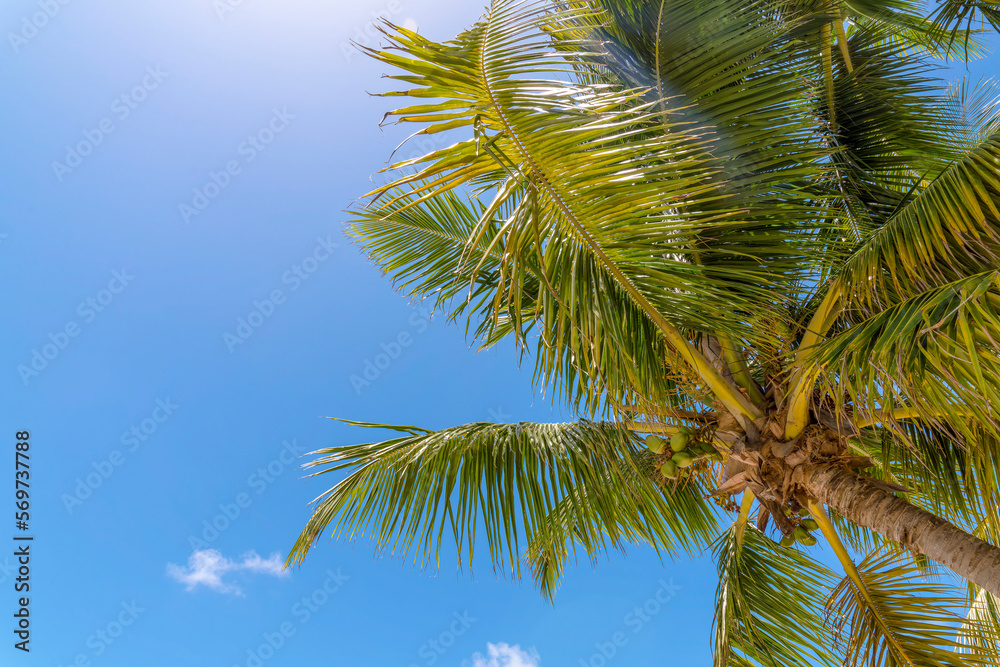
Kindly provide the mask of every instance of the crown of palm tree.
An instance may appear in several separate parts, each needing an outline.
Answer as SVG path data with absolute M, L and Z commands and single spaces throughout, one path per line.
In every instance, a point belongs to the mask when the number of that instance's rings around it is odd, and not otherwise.
M 470 562 L 483 534 L 495 566 L 519 575 L 525 567 L 550 597 L 578 547 L 589 555 L 641 543 L 671 555 L 713 548 L 720 572 L 715 629 L 716 665 L 997 665 L 1000 657 L 999 431 L 994 409 L 1000 402 L 1000 92 L 991 81 L 945 86 L 935 75 L 935 59 L 976 57 L 1000 27 L 997 0 L 939 0 L 928 17 L 915 0 L 596 0 L 589 2 L 494 0 L 480 22 L 444 44 L 394 25 L 383 28 L 389 46 L 367 52 L 396 70 L 397 96 L 415 100 L 386 117 L 422 126 L 418 133 L 456 137 L 452 145 L 391 166 L 391 178 L 357 214 L 350 232 L 407 295 L 432 299 L 485 347 L 511 336 L 535 361 L 535 380 L 582 416 L 570 424 L 470 424 L 440 431 L 361 422 L 399 433 L 391 440 L 319 450 L 316 475 L 347 470 L 347 476 L 320 498 L 288 561 L 300 561 L 327 527 L 336 536 L 370 535 L 378 546 L 434 563 L 448 541 Z M 807 555 L 817 529 L 830 541 L 846 572 L 840 579 Z M 961 587 L 933 576 L 938 562 L 962 577 Z M 865 555 L 856 566 L 847 548 Z

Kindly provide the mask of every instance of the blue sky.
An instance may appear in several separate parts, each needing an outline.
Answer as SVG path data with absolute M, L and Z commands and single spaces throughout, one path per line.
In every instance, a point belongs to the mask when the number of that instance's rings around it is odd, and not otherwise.
M 473 575 L 457 573 L 449 560 L 436 572 L 372 554 L 371 544 L 321 544 L 299 570 L 281 573 L 272 555 L 285 556 L 326 481 L 304 481 L 297 467 L 301 453 L 366 436 L 323 415 L 439 427 L 472 421 L 565 419 L 539 394 L 509 348 L 474 355 L 460 331 L 408 304 L 342 236 L 343 210 L 362 192 L 403 135 L 376 127 L 387 103 L 365 93 L 381 89 L 381 66 L 353 52 L 347 41 L 372 39 L 365 30 L 378 12 L 445 39 L 479 16 L 480 3 L 287 0 L 159 0 L 128 4 L 106 0 L 8 0 L 0 11 L 0 73 L 4 94 L 0 199 L 0 301 L 8 323 L 0 332 L 3 433 L 32 432 L 32 650 L 27 659 L 7 641 L 0 650 L 2 664 L 73 665 L 556 665 L 601 664 L 599 651 L 620 638 L 609 665 L 706 662 L 715 582 L 712 560 L 662 562 L 647 550 L 570 570 L 554 608 L 530 586 L 497 579 L 483 560 Z M 350 381 L 400 336 L 408 341 L 368 385 Z M 12 559 L 0 556 L 0 610 L 14 606 Z

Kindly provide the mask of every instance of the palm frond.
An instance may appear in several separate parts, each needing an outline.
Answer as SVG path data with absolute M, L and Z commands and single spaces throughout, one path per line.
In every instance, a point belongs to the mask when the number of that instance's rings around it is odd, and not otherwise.
M 1000 599 L 988 592 L 969 583 L 969 602 L 966 617 L 960 628 L 958 638 L 961 643 L 965 645 L 967 651 L 976 654 L 996 655 L 1000 659 Z
M 479 534 L 484 536 L 495 567 L 520 577 L 524 554 L 521 545 L 547 540 L 549 552 L 564 557 L 555 542 L 574 533 L 593 554 L 606 547 L 602 535 L 613 548 L 630 541 L 649 542 L 670 555 L 708 543 L 715 534 L 715 518 L 710 508 L 698 495 L 673 496 L 654 482 L 649 469 L 639 469 L 641 445 L 634 433 L 614 424 L 581 421 L 567 424 L 508 424 L 474 423 L 438 431 L 360 423 L 368 428 L 394 428 L 404 434 L 386 441 L 321 449 L 309 466 L 321 469 L 314 476 L 347 471 L 347 476 L 319 498 L 314 511 L 287 560 L 298 563 L 328 528 L 332 538 L 371 537 L 378 553 L 386 549 L 405 556 L 411 553 L 423 565 L 439 563 L 443 542 L 454 540 L 460 561 L 471 565 Z M 561 531 L 554 518 L 569 511 L 573 531 Z
M 991 137 L 1000 133 L 1000 81 L 993 79 L 981 79 L 974 84 L 967 76 L 950 87 L 941 104 L 941 126 L 946 130 L 941 144 L 956 152 L 955 159 L 960 159 L 984 143 Z
M 584 84 L 577 76 L 579 63 L 606 56 L 590 51 L 595 40 L 560 41 L 572 56 L 551 47 L 552 34 L 580 31 L 594 23 L 590 10 L 571 10 L 552 18 L 544 3 L 496 1 L 481 22 L 449 44 L 436 44 L 405 30 L 391 35 L 393 47 L 372 55 L 405 72 L 391 77 L 412 87 L 392 95 L 443 99 L 393 111 L 388 116 L 426 125 L 424 133 L 466 129 L 472 137 L 399 166 L 416 169 L 378 192 L 368 209 L 373 217 L 392 205 L 414 206 L 456 188 L 471 188 L 487 202 L 482 225 L 469 240 L 474 247 L 499 216 L 505 258 L 494 286 L 494 312 L 527 313 L 531 307 L 548 355 L 542 372 L 569 387 L 566 397 L 593 407 L 596 394 L 579 369 L 598 364 L 600 340 L 637 336 L 648 348 L 664 335 L 682 358 L 690 357 L 674 327 L 749 341 L 771 336 L 769 327 L 755 326 L 762 313 L 773 318 L 794 287 L 808 276 L 809 263 L 826 256 L 815 248 L 815 226 L 822 223 L 821 206 L 804 185 L 824 169 L 828 150 L 814 139 L 810 101 L 798 99 L 806 86 L 786 73 L 809 66 L 776 25 L 730 30 L 727 50 L 712 57 L 732 60 L 726 79 L 703 81 L 697 98 L 672 100 L 669 114 L 638 91 L 605 84 Z M 745 117 L 770 108 L 775 126 L 766 132 L 746 126 L 741 132 L 752 143 L 739 155 L 722 145 Z M 663 375 L 659 351 L 637 355 L 632 361 L 645 376 Z M 534 302 L 524 301 L 525 283 L 537 281 L 542 292 Z M 659 358 L 656 368 L 642 367 L 643 358 Z M 669 65 L 692 69 L 698 62 Z M 687 360 L 703 376 L 705 367 Z M 708 111 L 686 112 L 693 105 Z M 770 71 L 782 66 L 785 76 Z
M 824 625 L 822 602 L 835 578 L 829 570 L 794 547 L 784 547 L 772 541 L 753 526 L 745 526 L 742 531 L 735 524 L 717 543 L 715 551 L 720 577 L 717 593 L 714 638 L 714 664 L 718 667 L 742 666 L 779 667 L 811 667 L 836 664 L 834 647 Z
M 896 421 L 894 407 L 903 405 L 905 414 L 916 413 L 928 424 L 946 424 L 971 442 L 984 433 L 997 435 L 997 416 L 991 406 L 1000 404 L 1000 301 L 1000 272 L 991 269 L 910 297 L 858 321 L 815 349 L 816 361 L 825 368 L 833 396 L 851 397 L 857 421 L 880 421 L 889 425 Z
M 846 667 L 974 667 L 996 664 L 997 655 L 980 647 L 969 647 L 960 640 L 958 633 L 965 604 L 963 598 L 955 588 L 928 578 L 925 571 L 911 564 L 899 562 L 894 554 L 868 557 L 858 568 L 864 587 L 861 591 L 848 576 L 843 579 L 832 594 L 827 609 L 844 651 Z
M 855 294 L 854 303 L 869 309 L 893 298 L 905 298 L 1000 266 L 1000 135 L 994 135 L 944 172 L 932 183 L 907 202 L 848 258 L 844 265 L 841 278 Z

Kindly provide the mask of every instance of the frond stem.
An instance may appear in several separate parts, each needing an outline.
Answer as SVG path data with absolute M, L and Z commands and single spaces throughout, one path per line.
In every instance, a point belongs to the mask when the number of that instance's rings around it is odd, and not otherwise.
M 847 37 L 843 22 L 842 16 L 838 16 L 834 24 L 837 42 L 841 53 L 848 73 L 853 73 L 854 69 L 849 51 Z
M 918 419 L 925 416 L 928 416 L 926 412 L 922 413 L 918 408 L 906 406 L 894 408 L 880 414 L 876 414 L 854 423 L 857 428 L 866 428 L 881 423 L 903 419 Z M 942 414 L 928 415 L 932 417 L 957 416 L 967 416 L 972 414 L 972 409 L 960 406 L 955 406 L 949 415 Z
M 750 374 L 744 352 L 736 347 L 731 338 L 723 334 L 716 334 L 721 345 L 725 361 L 737 384 L 748 392 L 750 399 L 758 406 L 764 402 L 764 395 Z
M 811 319 L 804 334 L 793 363 L 793 370 L 789 383 L 789 411 L 786 419 L 785 434 L 786 440 L 790 440 L 801 434 L 809 422 L 810 402 L 814 381 L 820 371 L 812 362 L 810 357 L 817 345 L 833 325 L 842 308 L 840 288 L 835 282 L 830 287 L 826 295 Z
M 736 540 L 738 545 L 741 541 L 748 521 L 750 511 L 752 507 L 755 497 L 752 491 L 748 489 L 744 491 L 739 514 L 736 521 Z
M 585 244 L 604 267 L 650 319 L 654 322 L 668 341 L 706 384 L 708 388 L 734 416 L 743 416 L 753 420 L 763 416 L 760 410 L 741 393 L 732 383 L 728 382 L 676 327 L 668 322 L 609 257 L 555 189 L 544 171 L 536 162 L 518 134 L 511 125 L 490 84 L 490 77 L 486 70 L 485 43 L 480 49 L 479 69 L 485 92 L 507 134 L 524 157 L 526 164 L 537 180 L 536 186 L 544 188 Z M 483 39 L 484 43 L 488 38 L 493 21 L 491 15 Z
M 830 24 L 824 24 L 821 30 L 821 55 L 825 81 L 829 116 L 831 132 L 836 133 L 837 129 L 835 106 L 835 91 L 832 64 L 832 32 Z
M 833 549 L 845 572 L 857 591 L 862 597 L 876 622 L 881 628 L 892 647 L 896 657 L 905 661 L 908 666 L 915 667 L 899 644 L 892 630 L 879 612 L 872 596 L 852 559 L 822 505 L 810 499 L 806 504 L 810 513 L 819 525 L 821 531 Z

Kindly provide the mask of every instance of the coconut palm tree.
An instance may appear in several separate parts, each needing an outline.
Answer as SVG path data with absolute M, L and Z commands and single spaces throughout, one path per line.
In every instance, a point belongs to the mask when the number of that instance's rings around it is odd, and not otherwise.
M 1000 103 L 991 82 L 942 83 L 941 61 L 978 57 L 1000 26 L 997 0 L 939 0 L 928 17 L 917 0 L 494 0 L 481 20 L 449 42 L 435 42 L 404 28 L 384 26 L 387 46 L 368 53 L 394 69 L 391 96 L 413 100 L 387 116 L 454 143 L 390 167 L 387 184 L 371 194 L 349 231 L 403 291 L 445 310 L 485 347 L 509 338 L 535 360 L 535 380 L 581 418 L 573 424 L 475 423 L 442 430 L 359 423 L 396 432 L 391 440 L 319 450 L 315 474 L 348 473 L 323 496 L 288 558 L 300 562 L 327 527 L 335 537 L 369 535 L 383 548 L 435 564 L 446 541 L 470 562 L 483 535 L 495 566 L 518 576 L 524 568 L 550 597 L 573 558 L 642 543 L 668 555 L 713 549 L 720 575 L 714 636 L 716 665 L 1000 665 L 1000 473 L 1000 280 Z M 845 570 L 841 578 L 809 556 L 820 532 Z

